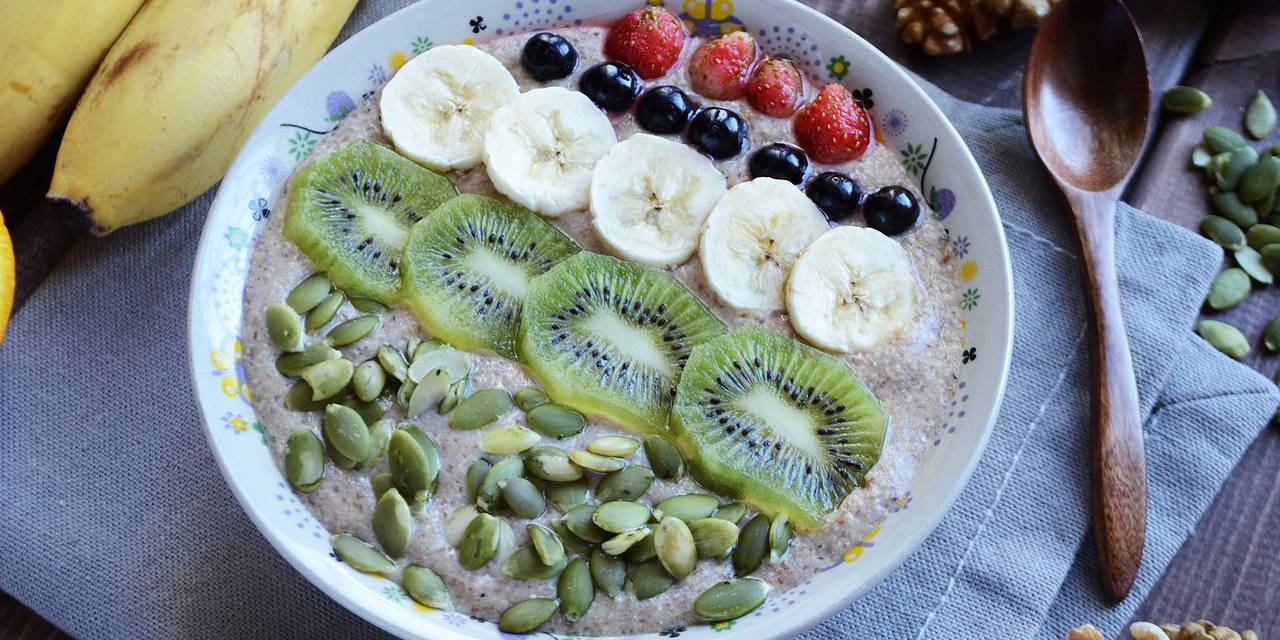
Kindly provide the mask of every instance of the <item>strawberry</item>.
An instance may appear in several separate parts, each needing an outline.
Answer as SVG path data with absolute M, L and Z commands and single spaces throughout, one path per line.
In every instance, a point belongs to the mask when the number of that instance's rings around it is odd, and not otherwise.
M 606 55 L 631 67 L 644 79 L 660 78 L 677 62 L 686 39 L 684 27 L 680 20 L 668 10 L 659 6 L 649 6 L 629 13 L 613 26 L 606 38 L 605 45 Z
M 689 63 L 689 76 L 693 89 L 704 96 L 715 99 L 730 100 L 741 97 L 745 90 L 757 52 L 757 46 L 752 36 L 744 31 L 736 31 L 704 43 L 693 54 Z
M 832 83 L 826 85 L 819 93 L 815 100 L 800 110 L 795 118 L 794 131 L 798 142 L 817 163 L 836 164 L 856 159 L 864 153 L 869 145 L 872 137 L 870 119 L 864 107 L 853 99 L 849 91 L 839 84 Z
M 802 76 L 795 64 L 788 60 L 780 59 L 768 59 L 757 68 L 746 87 L 746 94 L 749 102 L 752 106 L 766 115 L 779 118 L 788 118 L 795 112 L 803 95 L 803 83 Z

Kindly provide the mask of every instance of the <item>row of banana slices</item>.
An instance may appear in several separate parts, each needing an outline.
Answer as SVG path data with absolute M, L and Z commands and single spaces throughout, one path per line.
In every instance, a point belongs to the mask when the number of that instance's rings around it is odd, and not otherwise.
M 900 333 L 913 319 L 917 286 L 910 258 L 897 242 L 870 228 L 849 226 L 831 227 L 816 205 L 790 182 L 762 177 L 727 188 L 726 177 L 705 157 L 682 143 L 641 132 L 619 143 L 608 117 L 581 93 L 555 86 L 523 92 L 500 61 L 472 46 L 437 46 L 405 64 L 384 88 L 380 105 L 383 130 L 401 153 L 436 171 L 467 169 L 483 163 L 495 188 L 513 201 L 549 217 L 590 208 L 594 229 L 604 244 L 619 257 L 661 267 L 674 267 L 698 253 L 706 284 L 727 306 L 756 313 L 786 310 L 796 333 L 817 347 L 837 352 L 865 352 Z

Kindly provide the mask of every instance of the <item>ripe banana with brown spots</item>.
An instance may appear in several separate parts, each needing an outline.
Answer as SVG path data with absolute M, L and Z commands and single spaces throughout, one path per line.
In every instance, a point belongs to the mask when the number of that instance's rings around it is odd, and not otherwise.
M 72 115 L 60 147 L 48 198 L 78 226 L 101 236 L 123 226 L 158 217 L 193 200 L 221 178 L 249 134 L 280 96 L 326 52 L 354 7 L 356 0 L 168 0 L 148 2 L 137 14 L 101 64 Z

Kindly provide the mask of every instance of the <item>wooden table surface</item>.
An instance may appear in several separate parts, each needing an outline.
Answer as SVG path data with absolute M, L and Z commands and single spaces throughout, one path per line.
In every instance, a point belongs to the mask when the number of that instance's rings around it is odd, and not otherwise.
M 1204 1 L 1200 0 L 1127 0 L 1143 33 L 1155 95 L 1171 84 L 1195 84 L 1214 97 L 1212 110 L 1190 117 L 1170 117 L 1153 108 L 1153 135 L 1125 199 L 1146 212 L 1193 229 L 1208 211 L 1204 180 L 1188 165 L 1189 151 L 1208 124 L 1225 124 L 1239 129 L 1244 105 L 1256 89 L 1265 89 L 1274 101 L 1280 102 L 1280 6 L 1275 0 Z M 1165 621 L 1205 618 L 1237 628 L 1253 627 L 1265 638 L 1280 635 L 1280 428 L 1259 426 L 1262 430 L 1134 619 Z M 899 61 L 959 97 L 984 104 L 1014 108 L 1020 104 L 1021 69 L 1033 34 L 1029 31 L 1000 33 L 969 56 L 930 58 L 899 45 L 892 27 L 892 0 L 804 0 L 846 24 Z M 47 186 L 56 147 L 54 140 L 21 172 L 0 189 L 0 210 L 5 211 L 18 253 L 18 306 L 32 293 L 73 242 L 93 242 L 70 233 L 44 215 L 38 203 Z M 61 638 L 66 636 L 18 602 L 0 592 L 0 640 Z M 1264 325 L 1280 310 L 1280 290 L 1273 287 L 1252 295 L 1243 305 L 1220 315 L 1256 341 Z M 1256 349 L 1246 362 L 1269 377 L 1276 376 L 1280 359 Z

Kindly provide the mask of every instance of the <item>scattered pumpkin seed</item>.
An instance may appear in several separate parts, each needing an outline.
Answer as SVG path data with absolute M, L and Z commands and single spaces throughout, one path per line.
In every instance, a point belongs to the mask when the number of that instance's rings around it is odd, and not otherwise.
M 1247 169 L 1240 178 L 1238 186 L 1239 197 L 1243 202 L 1255 203 L 1274 196 L 1277 186 L 1280 186 L 1280 159 L 1268 156 L 1259 160 Z M 1265 208 L 1270 211 L 1270 205 Z
M 1221 160 L 1216 159 L 1211 165 L 1218 188 L 1228 190 L 1236 189 L 1246 171 L 1258 161 L 1258 153 L 1251 147 L 1245 146 L 1236 149 L 1223 156 Z
M 319 411 L 327 406 L 328 400 L 313 400 L 315 393 L 311 386 L 304 380 L 299 380 L 287 391 L 283 402 L 287 408 L 293 411 L 306 412 Z
M 1176 85 L 1165 91 L 1162 98 L 1162 103 L 1165 108 L 1178 114 L 1188 114 L 1198 112 L 1209 108 L 1212 104 L 1212 99 L 1207 93 L 1195 87 Z
M 423 343 L 423 339 L 417 335 L 409 337 L 406 341 L 406 347 L 404 351 L 407 357 L 407 361 L 411 362 L 416 354 L 418 349 Z
M 698 556 L 695 541 L 687 524 L 678 518 L 665 516 L 654 531 L 654 541 L 658 559 L 670 575 L 678 581 L 686 577 L 696 568 Z
M 305 334 L 302 321 L 297 312 L 285 303 L 275 303 L 267 307 L 265 314 L 265 319 L 268 335 L 273 345 L 285 352 L 300 352 L 304 348 Z
M 292 433 L 286 442 L 286 449 L 284 465 L 286 479 L 296 489 L 304 493 L 314 492 L 321 484 L 324 478 L 325 464 L 325 455 L 324 446 L 319 437 L 308 430 L 300 430 Z
M 568 454 L 573 463 L 585 469 L 602 473 L 610 473 L 624 468 L 628 464 L 624 460 L 612 457 L 600 456 L 584 450 L 575 450 Z
M 395 378 L 402 383 L 408 380 L 408 364 L 404 356 L 396 349 L 390 345 L 382 345 L 377 349 L 376 356 L 379 363 L 387 374 Z
M 517 515 L 526 519 L 533 519 L 545 513 L 546 503 L 541 491 L 538 487 L 523 477 L 514 477 L 498 482 L 504 503 Z
M 1240 360 L 1248 354 L 1250 349 L 1248 341 L 1240 331 L 1231 325 L 1219 321 L 1209 320 L 1202 320 L 1199 325 L 1197 331 L 1204 339 L 1221 352 L 1235 359 Z
M 496 462 L 485 476 L 477 493 L 477 506 L 483 511 L 492 513 L 503 505 L 500 483 L 515 477 L 522 477 L 524 473 L 523 461 L 518 457 L 507 457 Z
M 589 569 L 594 585 L 603 593 L 611 598 L 617 599 L 622 596 L 626 579 L 626 564 L 623 560 L 607 554 L 598 548 L 590 552 Z
M 483 566 L 491 560 L 497 552 L 499 543 L 500 531 L 498 519 L 491 515 L 484 513 L 478 513 L 469 523 L 464 531 L 462 540 L 458 549 L 458 555 L 460 563 L 465 569 L 474 570 Z
M 1248 246 L 1256 250 L 1261 250 L 1265 245 L 1280 243 L 1280 228 L 1269 224 L 1257 224 L 1249 228 L 1246 234 Z
M 1236 225 L 1226 218 L 1215 215 L 1208 215 L 1202 220 L 1201 230 L 1211 240 L 1228 249 L 1235 250 L 1245 246 L 1245 239 L 1244 232 Z
M 428 373 L 414 388 L 408 402 L 407 413 L 410 417 L 416 417 L 437 406 L 446 394 L 450 383 L 447 378 L 447 374 L 441 369 L 437 369 Z
M 575 481 L 583 476 L 582 468 L 572 463 L 567 452 L 557 447 L 549 445 L 536 445 L 524 452 L 523 457 L 526 467 L 532 476 L 555 483 Z
M 1251 289 L 1249 275 L 1241 268 L 1232 268 L 1223 271 L 1215 277 L 1211 284 L 1207 298 L 1208 305 L 1215 310 L 1222 310 L 1231 308 L 1237 305 L 1247 297 Z
M 303 314 L 307 313 L 327 297 L 332 289 L 332 284 L 328 277 L 322 272 L 318 272 L 303 280 L 290 291 L 285 300 L 286 304 L 298 314 Z
M 676 448 L 663 438 L 655 435 L 650 435 L 644 439 L 644 450 L 650 466 L 658 478 L 670 480 L 677 480 L 684 476 L 685 464 L 683 459 Z
M 469 387 L 466 380 L 464 380 L 451 384 L 446 392 L 444 397 L 440 402 L 437 408 L 437 412 L 441 415 L 445 415 L 452 411 L 466 394 Z
M 1203 142 L 1213 153 L 1217 154 L 1231 151 L 1247 145 L 1246 140 L 1238 133 L 1224 126 L 1211 126 L 1206 129 L 1203 135 Z
M 596 497 L 601 502 L 607 502 L 619 500 L 629 501 L 638 499 L 648 490 L 654 479 L 654 475 L 651 469 L 642 465 L 630 465 L 622 469 L 606 475 L 598 482 L 595 488 Z
M 1255 250 L 1251 248 L 1245 248 L 1236 251 L 1234 254 L 1237 264 L 1256 281 L 1262 284 L 1269 285 L 1274 283 L 1274 276 L 1266 267 L 1263 263 L 1260 254 Z
M 568 563 L 563 556 L 556 562 L 550 565 L 544 564 L 534 548 L 530 546 L 525 546 L 518 549 L 507 558 L 503 567 L 503 573 L 520 580 L 547 580 L 555 577 L 561 573 Z
M 1266 138 L 1274 127 L 1277 120 L 1277 113 L 1273 104 L 1262 90 L 1258 90 L 1246 109 L 1244 119 L 1244 129 L 1254 138 L 1260 140 Z
M 365 315 L 353 318 L 343 322 L 331 329 L 326 336 L 326 341 L 333 346 L 344 346 L 352 344 L 365 337 L 377 327 L 380 322 L 379 317 L 372 315 Z
M 732 502 L 721 506 L 712 514 L 712 517 L 728 521 L 736 525 L 739 523 L 746 514 L 746 505 L 740 502 Z
M 1267 150 L 1268 155 L 1275 157 L 1280 157 L 1280 143 L 1276 143 Z
M 699 558 L 722 558 L 728 555 L 738 540 L 739 528 L 732 522 L 716 517 L 697 519 L 687 524 L 693 539 Z
M 545 565 L 553 565 L 565 558 L 565 548 L 560 538 L 554 531 L 540 524 L 532 523 L 527 525 L 526 529 L 532 545 L 538 556 Z
M 385 574 L 393 572 L 397 566 L 392 560 L 371 545 L 350 534 L 341 534 L 330 537 L 331 546 L 338 558 L 358 571 L 374 574 Z
M 627 576 L 626 587 L 634 596 L 638 600 L 645 600 L 662 594 L 676 583 L 659 561 L 651 560 L 633 565 Z
M 410 597 L 418 603 L 428 607 L 440 610 L 448 610 L 452 608 L 445 583 L 437 574 L 428 568 L 420 565 L 410 564 L 402 571 L 401 586 Z
M 642 504 L 624 501 L 612 501 L 601 504 L 592 515 L 592 521 L 603 530 L 616 534 L 636 529 L 648 522 L 651 514 L 649 508 Z
M 586 503 L 589 490 L 589 486 L 584 478 L 572 481 L 562 482 L 551 482 L 546 484 L 546 494 L 552 505 L 563 513 L 567 513 L 570 509 Z
M 1192 151 L 1191 160 L 1193 166 L 1200 168 L 1206 168 L 1210 163 L 1212 156 L 1211 152 L 1202 144 L 1195 146 Z
M 610 533 L 596 525 L 593 516 L 598 507 L 587 504 L 583 504 L 570 509 L 562 520 L 568 530 L 575 536 L 584 542 L 590 544 L 600 544 L 611 537 Z
M 539 442 L 540 436 L 535 432 L 527 428 L 516 425 L 504 425 L 484 431 L 479 438 L 479 445 L 482 451 L 490 454 L 499 455 L 517 454 L 528 450 Z
M 547 437 L 562 438 L 578 434 L 585 428 L 586 420 L 582 414 L 570 408 L 554 403 L 549 402 L 537 406 L 527 412 L 526 421 L 530 427 Z
M 556 611 L 558 606 L 555 600 L 544 598 L 531 598 L 515 604 L 508 608 L 501 614 L 498 624 L 500 630 L 509 633 L 526 633 L 534 630 L 549 620 Z
M 483 458 L 479 458 L 468 467 L 465 478 L 466 486 L 466 492 L 468 500 L 472 502 L 476 500 L 480 487 L 485 477 L 491 468 L 491 463 Z
M 449 425 L 451 429 L 462 431 L 477 429 L 493 423 L 509 411 L 514 406 L 510 394 L 500 388 L 480 390 L 461 400 L 449 418 Z
M 567 552 L 585 556 L 591 553 L 592 547 L 571 533 L 564 524 L 563 522 L 557 521 L 550 524 L 552 529 L 559 537 Z
M 1217 213 L 1242 228 L 1247 228 L 1257 223 L 1258 219 L 1257 214 L 1253 208 L 1243 202 L 1235 191 L 1218 191 L 1210 196 L 1212 208 Z
M 396 393 L 396 404 L 407 412 L 411 399 L 413 393 L 416 389 L 417 385 L 411 381 L 407 381 L 400 386 Z
M 1266 349 L 1273 352 L 1280 351 L 1280 316 L 1277 316 L 1267 324 L 1264 330 L 1264 345 Z
M 391 436 L 388 447 L 388 455 L 389 469 L 397 487 L 405 496 L 416 502 L 424 502 L 433 494 L 437 484 L 440 463 L 438 451 L 433 442 L 422 433 L 422 438 L 415 437 L 411 430 L 418 427 L 398 428 Z
M 313 392 L 312 400 L 323 400 L 335 397 L 346 388 L 354 373 L 354 367 L 351 362 L 345 359 L 339 358 L 316 363 L 304 370 L 302 377 L 310 386 Z
M 370 446 L 368 456 L 357 463 L 360 468 L 370 468 L 378 466 L 386 456 L 390 438 L 395 428 L 394 422 L 389 419 L 382 419 L 369 423 L 368 430 L 370 438 Z
M 732 557 L 735 575 L 739 577 L 745 576 L 755 571 L 764 560 L 769 544 L 769 531 L 771 523 L 770 519 L 763 514 L 756 514 L 740 531 L 738 542 L 732 553 Z
M 1280 273 L 1280 244 L 1268 244 L 1258 250 L 1260 254 L 1263 263 L 1271 273 Z
M 469 374 L 471 363 L 470 358 L 467 354 L 452 347 L 435 341 L 427 341 L 418 346 L 411 361 L 408 374 L 411 381 L 420 382 L 430 372 L 436 369 L 443 369 L 451 382 L 456 382 L 464 378 Z
M 353 308 L 363 313 L 372 314 L 382 314 L 388 310 L 387 306 L 373 299 L 356 296 L 349 296 L 349 301 Z
M 723 622 L 741 617 L 763 604 L 769 592 L 769 586 L 761 580 L 750 578 L 741 578 L 717 583 L 706 590 L 694 601 L 693 608 L 695 616 L 702 621 L 712 623 Z
M 587 450 L 598 455 L 625 458 L 636 452 L 641 447 L 641 442 L 633 437 L 611 435 L 598 437 L 588 443 Z
M 610 555 L 617 556 L 621 555 L 632 547 L 650 536 L 652 531 L 647 525 L 642 527 L 625 532 L 619 533 L 602 543 L 600 548 L 606 553 Z
M 548 397 L 539 389 L 532 387 L 523 387 L 517 391 L 514 397 L 515 404 L 526 413 L 539 406 L 548 402 Z
M 779 514 L 771 523 L 769 530 L 770 564 L 777 564 L 786 553 L 793 538 L 794 529 L 786 514 Z
M 456 548 L 460 546 L 465 534 L 467 527 L 471 522 L 480 512 L 474 505 L 469 504 L 458 507 L 446 522 L 444 533 L 447 542 L 451 547 Z
M 304 348 L 301 352 L 282 354 L 276 361 L 275 365 L 278 372 L 282 375 L 290 377 L 300 377 L 305 370 L 311 366 L 324 361 L 341 358 L 341 352 L 323 343 L 313 343 Z
M 337 465 L 342 461 L 362 461 L 368 456 L 370 445 L 369 429 L 356 411 L 341 405 L 331 404 L 326 407 L 322 423 L 322 433 L 327 449 Z
M 1260 199 L 1252 203 L 1252 207 L 1259 218 L 1266 216 L 1280 204 L 1280 188 L 1270 192 Z
M 413 520 L 408 504 L 398 491 L 388 491 L 377 500 L 372 515 L 372 528 L 376 538 L 387 554 L 392 557 L 398 557 L 403 555 L 412 533 Z
M 339 403 L 356 411 L 367 424 L 374 422 L 382 418 L 386 411 L 386 407 L 378 400 L 366 402 L 350 396 Z
M 675 517 L 687 523 L 702 518 L 710 517 L 720 505 L 717 497 L 707 494 L 691 493 L 671 497 L 658 503 L 655 507 L 667 515 Z
M 642 539 L 625 552 L 624 557 L 628 562 L 642 562 L 654 559 L 657 557 L 656 549 L 653 536 L 651 535 Z
M 495 558 L 504 561 L 516 548 L 516 543 L 514 531 L 510 524 L 504 519 L 498 518 L 499 534 L 499 540 Z
M 588 610 L 593 600 L 595 591 L 588 563 L 585 559 L 580 557 L 573 559 L 559 576 L 557 584 L 557 592 L 561 614 L 564 619 L 571 623 L 577 622 Z
M 305 322 L 306 331 L 315 331 L 326 325 L 335 317 L 345 300 L 345 293 L 336 290 L 308 312 Z
M 427 353 L 440 349 L 449 345 L 438 339 L 432 338 L 424 340 L 419 339 L 413 348 L 405 352 L 411 354 L 410 361 L 413 361 Z
M 351 383 L 356 396 L 363 401 L 369 402 L 381 395 L 386 383 L 386 373 L 376 360 L 367 360 L 355 368 Z
M 372 476 L 369 480 L 370 486 L 374 496 L 375 501 L 388 491 L 395 488 L 394 481 L 389 472 L 381 472 Z

